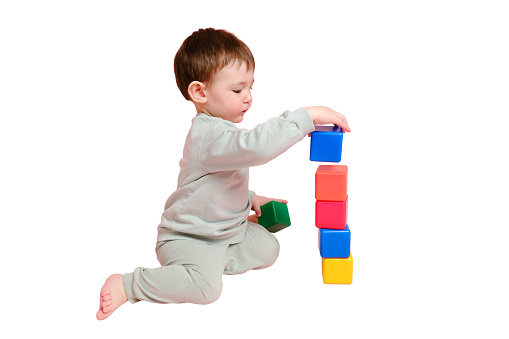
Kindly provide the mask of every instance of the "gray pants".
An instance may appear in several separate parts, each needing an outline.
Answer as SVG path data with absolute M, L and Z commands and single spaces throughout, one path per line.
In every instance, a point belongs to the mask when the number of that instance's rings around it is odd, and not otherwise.
M 123 279 L 125 291 L 129 301 L 133 303 L 143 300 L 158 303 L 183 303 L 208 304 L 218 300 L 222 290 L 222 274 L 240 274 L 253 269 L 261 269 L 271 266 L 277 258 L 279 253 L 279 244 L 276 238 L 263 227 L 257 224 L 248 222 L 245 235 L 241 243 L 230 245 L 214 245 L 198 240 L 175 240 L 159 243 L 156 249 L 158 259 L 162 266 L 154 269 L 137 268 L 134 272 L 125 274 Z

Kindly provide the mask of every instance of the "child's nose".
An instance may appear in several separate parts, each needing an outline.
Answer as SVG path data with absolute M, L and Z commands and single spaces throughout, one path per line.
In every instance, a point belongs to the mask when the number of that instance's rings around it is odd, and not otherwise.
M 247 103 L 251 102 L 252 100 L 252 98 L 251 91 L 249 90 L 246 95 L 244 99 L 244 102 Z

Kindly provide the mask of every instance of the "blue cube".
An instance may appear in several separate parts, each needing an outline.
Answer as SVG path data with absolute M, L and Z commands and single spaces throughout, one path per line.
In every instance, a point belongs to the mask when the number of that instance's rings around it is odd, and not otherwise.
M 319 244 L 320 254 L 322 258 L 348 258 L 350 254 L 351 233 L 347 224 L 345 229 L 341 230 L 331 229 L 319 229 Z
M 343 135 L 342 129 L 338 126 L 316 126 L 315 131 L 311 133 L 310 159 L 311 161 L 334 162 L 341 162 Z

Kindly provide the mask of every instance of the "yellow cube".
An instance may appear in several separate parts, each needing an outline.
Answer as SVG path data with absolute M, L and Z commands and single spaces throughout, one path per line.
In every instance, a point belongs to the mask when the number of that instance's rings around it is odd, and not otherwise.
M 353 268 L 353 260 L 351 252 L 349 258 L 322 258 L 322 268 L 323 282 L 326 284 L 352 284 Z

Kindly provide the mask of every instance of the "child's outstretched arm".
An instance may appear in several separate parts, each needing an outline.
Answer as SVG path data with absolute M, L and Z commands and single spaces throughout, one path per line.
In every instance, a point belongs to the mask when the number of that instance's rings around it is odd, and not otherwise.
M 266 122 L 258 125 L 253 130 L 238 129 L 231 122 L 208 124 L 206 129 L 201 131 L 200 138 L 201 142 L 199 152 L 202 170 L 207 173 L 245 168 L 264 164 L 280 155 L 311 132 L 315 130 L 314 125 L 331 123 L 340 126 L 346 132 L 350 131 L 346 118 L 341 114 L 327 107 L 319 106 L 300 108 L 292 112 L 287 111 L 278 117 L 272 118 Z
M 287 111 L 281 115 L 258 125 L 253 130 L 239 129 L 232 122 L 215 120 L 207 124 L 207 128 L 201 131 L 199 138 L 200 142 L 199 157 L 203 171 L 207 173 L 245 168 L 264 164 L 280 155 L 315 129 L 309 112 L 302 107 L 292 112 Z
M 331 123 L 341 127 L 343 130 L 343 132 L 349 132 L 351 131 L 348 125 L 346 118 L 341 114 L 335 111 L 330 108 L 322 106 L 312 106 L 310 107 L 306 107 L 306 109 L 309 113 L 315 125 L 318 125 Z

